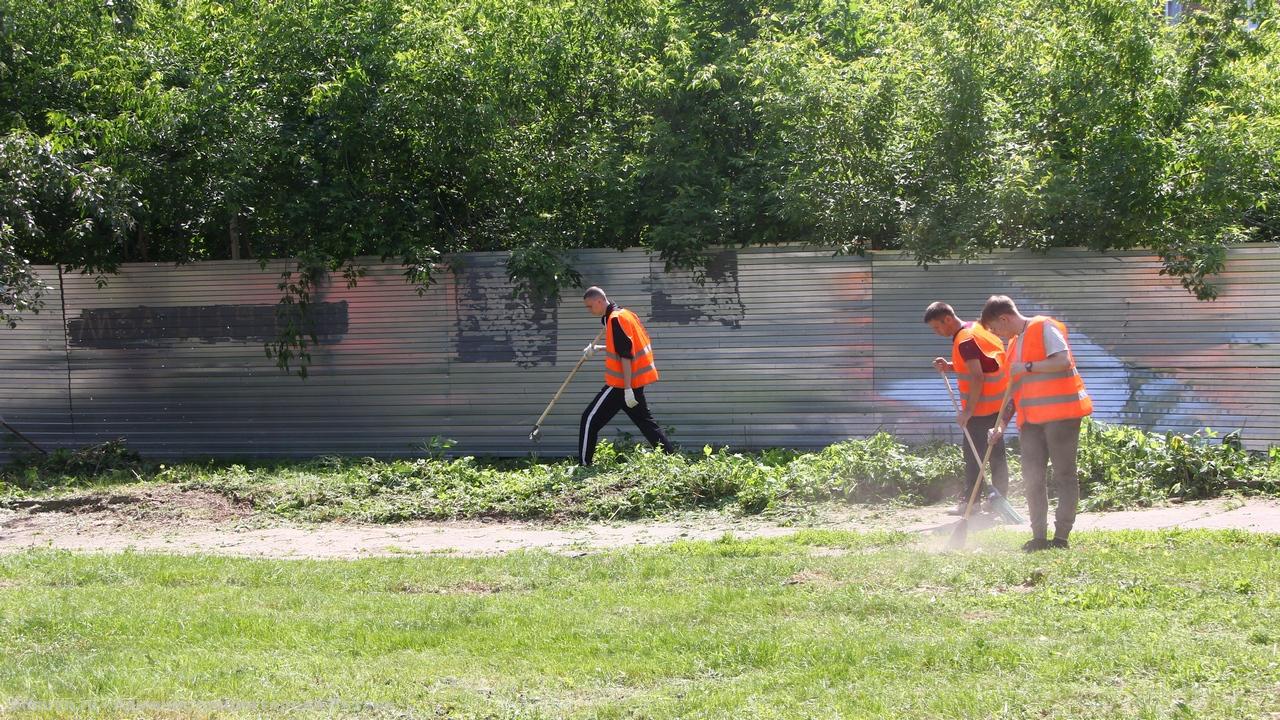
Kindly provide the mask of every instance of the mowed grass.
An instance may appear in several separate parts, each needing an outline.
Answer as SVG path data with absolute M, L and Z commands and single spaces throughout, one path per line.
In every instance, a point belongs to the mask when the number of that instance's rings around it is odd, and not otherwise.
M 0 557 L 0 717 L 741 718 L 1273 718 L 1280 710 L 1280 537 L 1237 532 L 1081 533 L 1073 550 L 1022 555 L 1016 533 L 981 533 L 964 552 L 936 552 L 909 535 L 806 531 L 781 539 L 689 543 L 576 557 L 524 552 L 497 558 L 414 557 L 352 561 L 289 561 L 127 554 L 87 555 L 42 551 Z

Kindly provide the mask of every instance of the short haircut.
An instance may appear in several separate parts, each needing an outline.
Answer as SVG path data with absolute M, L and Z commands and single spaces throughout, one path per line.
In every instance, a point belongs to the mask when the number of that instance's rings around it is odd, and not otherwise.
M 1003 316 L 1019 313 L 1017 306 L 1010 297 L 1003 295 L 992 295 L 986 302 L 982 310 L 980 321 L 982 325 L 987 326 L 996 319 Z
M 949 304 L 940 301 L 930 304 L 926 309 L 923 321 L 927 324 L 936 319 L 941 319 L 947 317 L 956 317 L 955 311 Z
M 597 298 L 602 299 L 607 299 L 605 291 L 601 288 L 597 286 L 590 286 L 584 293 L 583 298 L 584 300 Z

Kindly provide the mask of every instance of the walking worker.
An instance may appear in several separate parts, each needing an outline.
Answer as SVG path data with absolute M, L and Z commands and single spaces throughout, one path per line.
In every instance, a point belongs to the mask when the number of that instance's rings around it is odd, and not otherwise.
M 1081 420 L 1092 413 L 1092 401 L 1078 372 L 1068 341 L 1068 330 L 1062 322 L 1046 316 L 1025 317 L 1008 296 L 996 295 L 987 299 L 979 322 L 1008 342 L 1006 354 L 1009 378 L 1013 385 L 1013 402 L 1002 410 L 1000 421 L 992 431 L 992 440 L 1001 438 L 1012 412 L 1016 412 L 1020 437 L 1022 467 L 1033 538 L 1023 546 L 1024 551 L 1031 552 L 1052 547 L 1065 548 L 1076 517 L 1079 495 L 1077 456 Z M 1058 489 L 1054 536 L 1051 542 L 1047 536 L 1047 469 L 1051 461 Z
M 599 432 L 620 410 L 624 411 L 649 442 L 669 453 L 674 452 L 674 448 L 650 412 L 643 389 L 660 379 L 648 333 L 636 314 L 609 301 L 603 289 L 593 286 L 586 290 L 583 297 L 584 306 L 606 326 L 605 346 L 590 344 L 582 351 L 588 358 L 601 349 L 605 351 L 605 385 L 582 414 L 579 438 L 580 465 L 587 466 L 591 464 Z
M 995 427 L 1007 385 L 1004 363 L 1004 345 L 998 337 L 980 324 L 960 320 L 951 305 L 944 302 L 934 302 L 925 309 L 924 320 L 938 336 L 951 338 L 952 347 L 951 360 L 939 356 L 932 361 L 935 369 L 956 374 L 962 403 L 956 422 L 969 433 L 977 452 L 976 456 L 966 439 L 960 439 L 965 463 L 965 481 L 959 505 L 951 514 L 963 514 L 974 485 L 981 476 L 980 462 L 987 451 L 989 432 Z M 991 450 L 991 483 L 1002 496 L 1008 493 L 1009 471 L 1003 438 L 998 438 Z

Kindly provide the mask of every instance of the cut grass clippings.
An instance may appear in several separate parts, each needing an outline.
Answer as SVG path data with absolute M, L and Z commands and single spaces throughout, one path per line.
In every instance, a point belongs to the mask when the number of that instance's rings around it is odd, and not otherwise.
M 126 554 L 92 556 L 39 550 L 0 558 L 0 715 L 9 718 L 171 717 L 568 718 L 1179 718 L 1264 719 L 1280 711 L 1280 536 L 1205 531 L 1079 533 L 1070 552 L 1017 553 L 1018 533 L 988 532 L 974 552 L 924 552 L 906 534 L 810 531 L 783 538 L 694 542 L 571 558 L 535 552 L 483 559 L 419 557 L 349 561 L 278 561 Z

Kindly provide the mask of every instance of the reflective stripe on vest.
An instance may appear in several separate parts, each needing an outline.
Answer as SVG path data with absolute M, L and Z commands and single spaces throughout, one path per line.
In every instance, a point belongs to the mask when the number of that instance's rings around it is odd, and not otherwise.
M 1083 381 L 1075 367 L 1075 361 L 1068 342 L 1067 352 L 1071 367 L 1067 370 L 1053 373 L 1021 373 L 1015 381 L 1013 394 L 1016 405 L 1019 427 L 1028 422 L 1038 424 L 1083 417 L 1092 414 L 1092 402 L 1085 389 Z M 1047 360 L 1044 338 L 1045 323 L 1053 323 L 1067 340 L 1069 332 L 1061 322 L 1045 316 L 1038 316 L 1031 319 L 1023 333 L 1010 341 L 1008 352 L 1009 358 L 1019 358 L 1019 363 L 1036 362 Z M 1021 355 L 1017 350 L 1021 345 Z
M 975 324 L 959 331 L 953 340 L 953 350 L 952 361 L 956 371 L 962 405 L 967 407 L 970 389 L 965 362 L 959 350 L 961 344 L 971 339 L 976 343 L 983 354 L 997 362 L 998 368 L 995 372 L 989 373 L 984 372 L 984 380 L 979 401 L 972 414 L 976 416 L 987 416 L 998 412 L 1008 383 L 1008 376 L 1006 372 L 1004 347 L 999 338 L 982 326 Z
M 649 374 L 656 374 L 657 372 L 655 367 L 651 365 L 638 371 L 633 371 L 633 388 L 640 387 L 653 381 L 643 382 L 638 382 L 638 379 Z M 623 373 L 615 371 L 606 367 L 605 371 L 606 375 L 617 379 L 619 384 L 616 387 L 622 387 L 622 382 L 624 379 Z
M 632 370 L 631 388 L 640 388 L 657 381 L 659 377 L 653 355 L 651 342 L 646 330 L 636 314 L 626 309 L 619 309 L 606 319 L 605 381 L 608 386 L 619 388 L 626 387 L 622 363 L 623 359 L 618 353 L 615 345 L 613 329 L 609 326 L 614 318 L 618 319 L 624 334 L 630 339 L 632 348 L 641 348 L 634 352 L 631 362 Z
M 651 345 L 648 345 L 634 355 L 633 360 L 637 360 L 651 352 Z M 606 357 L 620 362 L 622 358 L 614 353 L 606 351 Z
M 1052 373 L 1035 373 L 1034 376 L 1037 382 L 1041 381 L 1056 380 L 1078 377 L 1078 372 L 1073 368 L 1068 370 Z M 1022 385 L 1028 374 L 1024 372 L 1013 382 L 1015 391 Z

